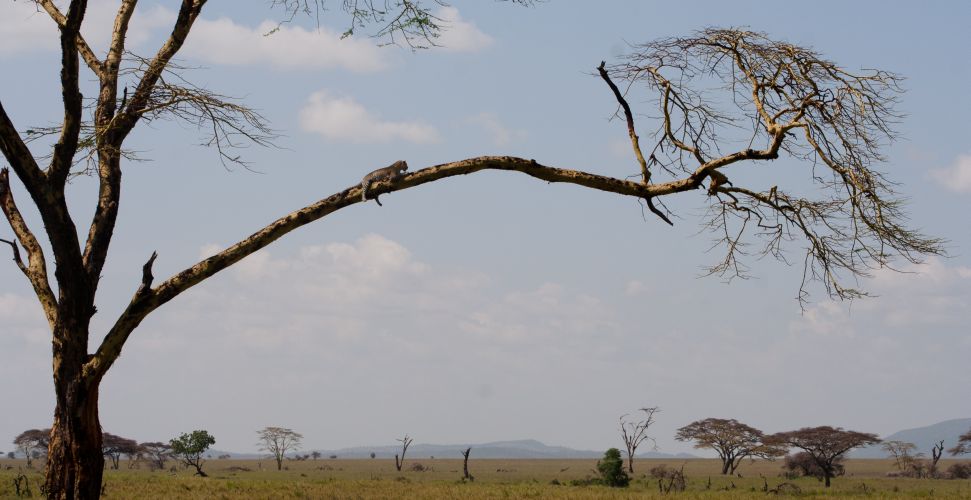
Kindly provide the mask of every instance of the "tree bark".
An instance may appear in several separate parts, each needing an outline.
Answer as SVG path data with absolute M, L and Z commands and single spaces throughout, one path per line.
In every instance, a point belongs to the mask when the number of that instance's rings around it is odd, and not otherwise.
M 54 371 L 56 403 L 46 466 L 46 494 L 49 499 L 91 499 L 100 497 L 103 472 L 105 463 L 102 451 L 102 435 L 98 411 L 98 382 L 86 379 L 82 373 L 82 366 L 87 354 L 82 346 L 86 344 L 87 332 L 72 335 L 60 332 L 54 336 Z M 77 342 L 79 337 L 85 338 L 85 342 Z

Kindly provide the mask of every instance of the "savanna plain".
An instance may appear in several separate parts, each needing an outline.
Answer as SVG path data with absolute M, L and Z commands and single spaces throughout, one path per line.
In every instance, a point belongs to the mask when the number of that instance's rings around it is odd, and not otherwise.
M 561 498 L 574 499 L 654 498 L 715 499 L 786 498 L 912 498 L 971 499 L 971 480 L 917 479 L 886 476 L 895 467 L 892 460 L 847 459 L 845 475 L 834 479 L 830 489 L 812 477 L 785 478 L 779 461 L 745 462 L 733 476 L 720 476 L 720 461 L 713 459 L 643 459 L 635 461 L 635 472 L 629 488 L 613 488 L 597 485 L 583 485 L 584 480 L 595 476 L 596 459 L 495 459 L 469 460 L 469 469 L 475 481 L 462 481 L 462 459 L 425 458 L 409 459 L 399 473 L 391 459 L 330 459 L 287 461 L 279 472 L 274 461 L 218 459 L 207 461 L 204 468 L 210 477 L 201 478 L 181 466 L 160 471 L 151 471 L 146 467 L 132 468 L 123 460 L 118 470 L 105 470 L 103 498 L 132 499 L 226 499 L 249 498 L 272 499 L 368 499 L 372 498 L 451 499 Z M 24 460 L 0 460 L 0 498 L 18 498 L 18 477 L 21 497 L 41 497 L 42 470 L 25 468 Z M 683 470 L 687 485 L 682 492 L 661 492 L 667 484 L 651 476 L 648 471 L 660 465 Z M 941 463 L 945 469 L 952 461 L 942 459 Z

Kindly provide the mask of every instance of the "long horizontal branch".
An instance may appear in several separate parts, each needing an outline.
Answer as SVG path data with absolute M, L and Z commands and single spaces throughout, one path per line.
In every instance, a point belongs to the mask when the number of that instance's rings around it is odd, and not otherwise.
M 119 355 L 128 336 L 149 313 L 195 285 L 236 263 L 290 232 L 348 206 L 361 202 L 361 187 L 356 185 L 278 219 L 241 241 L 217 254 L 207 258 L 171 277 L 154 288 L 150 288 L 150 263 L 146 266 L 145 279 L 128 306 L 108 333 L 85 369 L 86 377 L 101 377 Z M 700 186 L 701 179 L 687 178 L 662 184 L 652 185 L 593 174 L 577 170 L 548 167 L 529 159 L 500 156 L 484 156 L 433 166 L 407 174 L 393 181 L 374 182 L 368 190 L 372 197 L 380 194 L 407 189 L 448 177 L 471 174 L 483 170 L 518 171 L 541 180 L 574 184 L 603 191 L 640 198 L 650 198 L 695 189 Z

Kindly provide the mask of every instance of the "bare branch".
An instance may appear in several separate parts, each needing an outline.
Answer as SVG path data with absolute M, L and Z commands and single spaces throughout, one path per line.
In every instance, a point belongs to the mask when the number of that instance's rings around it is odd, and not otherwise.
M 785 243 L 802 239 L 808 244 L 799 299 L 805 301 L 807 281 L 821 281 L 830 296 L 849 299 L 866 295 L 850 283 L 878 268 L 890 266 L 895 257 L 918 263 L 923 255 L 943 254 L 943 241 L 907 228 L 903 204 L 876 165 L 884 160 L 880 151 L 885 142 L 895 139 L 893 127 L 900 116 L 894 111 L 901 78 L 887 71 L 870 70 L 854 73 L 826 60 L 812 50 L 769 39 L 765 34 L 742 30 L 711 28 L 689 37 L 668 38 L 635 46 L 622 64 L 607 68 L 609 74 L 630 84 L 643 83 L 656 95 L 661 123 L 655 135 L 659 140 L 650 158 L 657 160 L 662 170 L 675 177 L 684 171 L 695 183 L 707 179 L 710 204 L 706 227 L 716 232 L 716 243 L 727 250 L 724 258 L 708 270 L 714 274 L 745 277 L 746 269 L 738 258 L 747 254 L 746 237 L 753 234 L 766 243 L 755 255 L 770 255 L 785 262 Z M 732 185 L 723 170 L 748 160 L 769 161 L 779 158 L 781 153 L 809 164 L 808 175 L 817 190 L 798 197 L 775 187 L 768 192 L 756 188 Z M 693 89 L 710 86 L 714 80 L 727 95 L 719 96 Z M 719 108 L 727 102 L 737 109 L 728 113 Z M 831 175 L 820 175 L 815 167 L 823 165 Z
M 13 255 L 13 259 L 18 267 L 25 275 L 29 277 L 29 271 L 26 266 L 22 260 L 20 255 L 19 248 L 15 241 L 0 238 L 0 242 L 7 243 L 11 247 Z
M 9 171 L 4 167 L 0 172 L 0 207 L 16 237 L 27 253 L 27 265 L 21 259 L 16 245 L 13 241 L 2 240 L 11 245 L 17 265 L 29 280 L 44 310 L 46 317 L 52 328 L 57 317 L 57 302 L 48 281 L 46 262 L 42 248 L 34 234 L 27 225 L 16 204 L 11 191 L 9 181 Z
M 61 74 L 62 98 L 64 109 L 64 116 L 60 138 L 54 146 L 53 156 L 48 171 L 48 177 L 54 186 L 61 186 L 65 183 L 77 149 L 82 117 L 83 99 L 79 87 L 78 38 L 88 2 L 81 0 L 72 0 L 69 5 L 68 12 L 63 24 L 59 23 L 61 46 Z
M 76 40 L 78 51 L 88 66 L 96 75 L 101 76 L 103 69 L 102 63 L 96 56 L 79 31 L 76 36 Z M 52 0 L 35 0 L 35 2 L 45 10 L 60 28 L 67 25 L 67 19 L 59 10 Z

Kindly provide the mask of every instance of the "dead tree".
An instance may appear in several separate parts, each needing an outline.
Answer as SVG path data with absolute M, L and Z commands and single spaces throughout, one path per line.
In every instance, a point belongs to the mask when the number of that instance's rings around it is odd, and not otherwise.
M 471 446 L 462 452 L 463 458 L 463 480 L 474 481 L 474 477 L 469 473 L 468 464 L 469 457 L 471 449 Z
M 943 453 L 944 449 L 944 442 L 945 441 L 941 440 L 932 447 L 932 459 L 929 468 L 928 472 L 931 478 L 936 478 L 938 473 L 937 468 L 938 463 Z
M 899 76 L 880 70 L 850 71 L 806 48 L 769 39 L 765 34 L 738 29 L 714 29 L 634 46 L 621 63 L 597 68 L 624 112 L 638 173 L 635 179 L 545 165 L 532 159 L 504 156 L 468 158 L 419 169 L 390 182 L 380 181 L 369 187 L 374 196 L 484 170 L 516 171 L 549 183 L 568 183 L 640 200 L 665 223 L 672 223 L 663 197 L 700 193 L 711 209 L 704 222 L 726 253 L 710 270 L 711 274 L 744 276 L 746 251 L 783 259 L 793 240 L 803 243 L 802 278 L 798 298 L 805 301 L 808 281 L 819 280 L 830 295 L 846 299 L 865 295 L 855 280 L 899 258 L 918 263 L 923 256 L 943 253 L 942 241 L 909 228 L 902 201 L 880 169 L 882 145 L 894 137 Z M 122 172 L 133 154 L 123 144 L 139 124 L 170 118 L 198 126 L 223 163 L 243 163 L 234 147 L 247 144 L 270 145 L 275 135 L 261 115 L 235 100 L 190 83 L 174 62 L 208 1 L 182 0 L 168 36 L 151 57 L 132 56 L 125 42 L 138 1 L 120 0 L 105 52 L 97 54 L 82 34 L 88 1 L 33 0 L 59 29 L 60 122 L 51 127 L 17 123 L 0 103 L 0 150 L 41 221 L 33 228 L 15 200 L 7 167 L 0 170 L 0 207 L 15 237 L 3 239 L 40 303 L 51 331 L 54 407 L 45 478 L 45 493 L 52 498 L 99 498 L 104 466 L 98 405 L 100 384 L 134 331 L 147 316 L 182 293 L 300 227 L 361 202 L 361 187 L 356 184 L 279 218 L 245 238 L 155 284 L 153 251 L 129 302 L 106 330 L 90 331 L 98 294 L 122 201 Z M 370 24 L 391 43 L 432 44 L 441 28 L 428 4 L 416 1 L 380 3 L 349 1 L 339 3 L 352 20 L 346 36 Z M 642 153 L 626 91 L 647 90 L 660 118 L 648 155 Z M 769 162 L 785 155 L 804 165 L 804 184 L 778 185 L 793 178 L 768 169 L 757 175 L 734 175 L 745 165 Z M 68 179 L 81 173 L 98 177 L 97 195 L 77 206 L 65 194 Z M 323 12 L 321 0 L 272 0 L 292 15 L 304 10 Z M 728 94 L 710 99 L 696 88 L 714 83 Z M 81 94 L 82 82 L 92 80 L 99 90 L 87 102 Z M 90 206 L 94 214 L 85 228 L 77 224 Z M 758 248 L 744 244 L 747 237 L 762 241 Z
M 395 454 L 395 464 L 397 471 L 401 472 L 406 452 L 413 440 L 407 434 L 401 439 L 396 440 L 402 443 L 402 448 L 399 460 L 399 454 Z
M 624 419 L 629 415 L 624 415 L 620 417 L 620 426 L 628 457 L 628 472 L 632 475 L 634 472 L 633 466 L 634 456 L 638 447 L 646 440 L 650 440 L 656 444 L 655 440 L 647 434 L 650 426 L 655 422 L 655 414 L 660 411 L 660 407 L 649 407 L 639 409 L 646 414 L 643 420 L 635 422 L 629 422 Z

